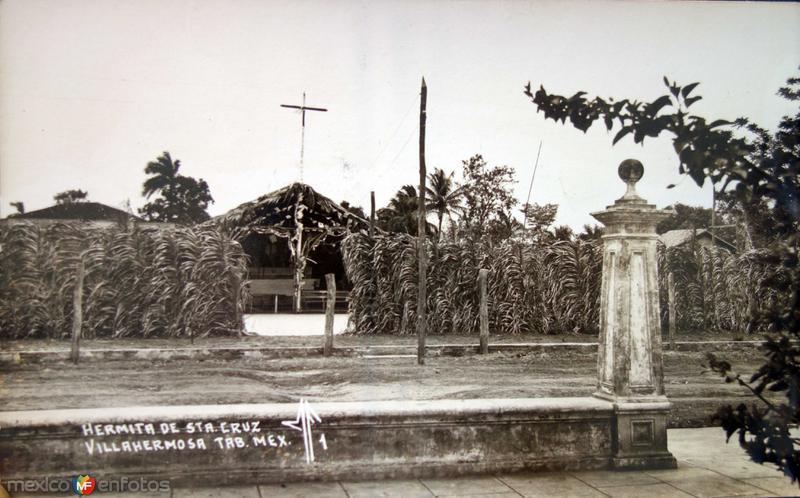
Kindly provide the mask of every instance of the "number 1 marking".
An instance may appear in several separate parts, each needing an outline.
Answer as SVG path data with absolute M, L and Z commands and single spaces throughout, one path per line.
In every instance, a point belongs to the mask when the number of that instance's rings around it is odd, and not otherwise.
M 326 441 L 325 434 L 324 433 L 320 436 L 319 440 L 324 450 L 326 450 L 328 449 Z

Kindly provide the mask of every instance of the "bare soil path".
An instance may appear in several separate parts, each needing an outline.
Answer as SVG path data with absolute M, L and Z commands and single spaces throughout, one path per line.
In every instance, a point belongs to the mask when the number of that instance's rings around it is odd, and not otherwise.
M 233 360 L 119 361 L 74 365 L 69 363 L 4 365 L 0 371 L 0 411 L 93 407 L 283 402 L 293 402 L 303 397 L 311 401 L 419 400 L 453 398 L 497 398 L 585 396 L 591 394 L 595 386 L 596 354 L 561 350 L 557 354 L 545 352 L 430 357 L 425 366 L 418 366 L 414 357 L 315 357 L 261 360 L 242 358 Z M 703 371 L 704 352 L 666 352 L 664 354 L 666 391 L 674 405 L 671 421 L 672 427 L 692 427 L 709 425 L 708 417 L 722 404 L 753 401 L 739 387 L 725 383 L 713 373 Z M 729 351 L 719 354 L 734 364 L 739 372 L 750 373 L 762 363 L 762 356 L 756 347 L 745 351 Z M 336 343 L 364 344 L 364 337 L 345 337 Z M 404 344 L 393 336 L 389 342 L 382 338 L 374 339 L 371 344 Z M 287 338 L 252 338 L 261 346 L 266 339 L 283 343 Z M 286 343 L 297 347 L 314 338 L 304 338 Z M 444 343 L 458 343 L 459 336 L 444 336 Z M 3 349 L 21 346 L 5 343 Z M 52 343 L 50 347 L 63 347 L 64 343 Z M 508 342 L 522 342 L 518 336 Z M 142 348 L 142 340 L 132 342 Z
M 321 335 L 311 336 L 260 336 L 251 335 L 242 337 L 205 337 L 196 339 L 193 344 L 188 339 L 160 338 L 82 339 L 81 348 L 94 349 L 169 348 L 212 347 L 262 347 L 266 346 L 285 347 L 322 347 L 323 338 Z M 597 343 L 597 336 L 588 334 L 518 334 L 514 335 L 490 335 L 490 344 L 536 343 Z M 364 335 L 343 334 L 335 336 L 334 345 L 343 347 L 399 345 L 416 346 L 417 340 L 416 335 Z M 70 344 L 68 340 L 0 340 L 0 352 L 28 350 L 42 351 L 69 350 Z M 725 333 L 703 332 L 705 333 L 692 332 L 677 335 L 675 340 L 693 342 L 710 341 L 761 340 L 762 336 L 744 336 Z M 478 344 L 478 337 L 473 335 L 447 334 L 443 335 L 428 335 L 427 345 L 460 344 Z

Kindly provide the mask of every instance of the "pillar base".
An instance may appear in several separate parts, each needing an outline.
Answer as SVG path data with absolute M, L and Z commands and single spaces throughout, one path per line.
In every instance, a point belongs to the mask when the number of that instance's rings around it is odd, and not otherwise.
M 594 396 L 609 401 L 614 405 L 614 421 L 612 425 L 613 453 L 612 464 L 615 469 L 623 470 L 646 469 L 669 469 L 678 467 L 676 460 L 667 448 L 667 421 L 671 405 L 665 396 L 654 396 L 638 398 L 612 398 L 604 393 L 598 393 Z
M 671 454 L 667 453 L 667 455 L 644 455 L 637 457 L 612 458 L 612 465 L 614 470 L 648 470 L 671 469 L 677 468 L 677 461 Z

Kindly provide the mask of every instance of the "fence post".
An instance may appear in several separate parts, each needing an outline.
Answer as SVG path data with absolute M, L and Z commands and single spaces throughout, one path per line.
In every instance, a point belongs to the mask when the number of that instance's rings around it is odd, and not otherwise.
M 85 264 L 83 259 L 83 255 L 81 255 L 78 265 L 75 285 L 73 297 L 73 312 L 72 335 L 72 339 L 70 359 L 74 364 L 78 364 L 79 358 L 80 338 L 82 326 L 82 292 L 85 269 Z
M 327 291 L 325 322 L 325 335 L 323 353 L 326 357 L 332 355 L 333 343 L 333 333 L 334 317 L 336 293 L 336 288 L 335 275 L 331 273 L 325 274 Z
M 488 354 L 488 348 L 489 326 L 488 313 L 488 304 L 487 289 L 488 269 L 480 269 L 479 274 L 480 304 L 480 354 Z
M 408 323 L 410 311 L 410 301 L 405 301 L 403 306 L 403 310 L 401 318 L 400 329 L 400 334 L 405 334 L 408 328 Z
M 675 351 L 675 347 L 676 317 L 675 294 L 674 277 L 673 272 L 670 271 L 668 275 L 668 311 L 669 323 L 668 327 L 670 350 Z
M 241 296 L 240 290 L 241 284 L 241 279 L 234 271 L 230 276 L 230 284 L 232 288 L 233 309 L 237 330 L 237 337 L 242 338 L 244 326 L 243 319 L 243 315 L 241 312 L 240 304 Z

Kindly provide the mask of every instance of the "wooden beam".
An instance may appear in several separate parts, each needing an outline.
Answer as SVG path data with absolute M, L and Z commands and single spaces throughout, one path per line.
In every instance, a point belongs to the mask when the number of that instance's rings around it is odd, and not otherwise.
M 304 227 L 302 221 L 302 212 L 299 204 L 295 206 L 294 222 L 295 220 L 295 233 L 294 262 L 295 266 L 294 271 L 294 300 L 293 304 L 295 313 L 300 313 L 302 309 L 302 289 L 305 266 L 305 258 L 303 252 L 303 233 Z

